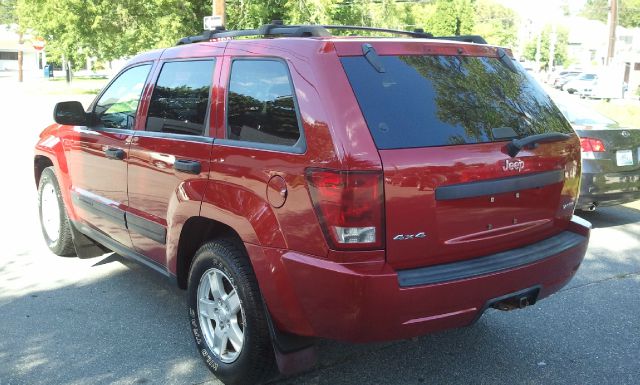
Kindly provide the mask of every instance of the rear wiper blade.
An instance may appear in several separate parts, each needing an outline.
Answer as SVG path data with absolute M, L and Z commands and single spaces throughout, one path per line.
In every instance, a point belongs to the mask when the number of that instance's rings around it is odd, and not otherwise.
M 507 153 L 512 157 L 516 157 L 520 150 L 526 147 L 534 147 L 537 143 L 550 142 L 560 141 L 569 139 L 571 136 L 567 134 L 556 132 L 552 132 L 540 134 L 532 135 L 519 139 L 514 139 L 507 144 Z
M 386 72 L 386 71 L 376 51 L 372 45 L 368 43 L 363 43 L 362 48 L 363 54 L 366 59 L 374 68 L 377 72 L 382 73 Z

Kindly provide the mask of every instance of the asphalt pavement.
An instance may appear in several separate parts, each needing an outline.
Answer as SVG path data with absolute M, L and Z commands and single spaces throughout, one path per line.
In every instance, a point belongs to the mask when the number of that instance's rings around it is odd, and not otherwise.
M 0 188 L 0 242 L 0 385 L 41 384 L 220 384 L 200 361 L 188 328 L 184 293 L 150 270 L 112 254 L 86 259 L 57 257 L 50 253 L 43 242 L 37 218 L 35 184 L 33 179 L 32 150 L 39 131 L 50 121 L 53 103 L 75 97 L 62 94 L 41 95 L 37 82 L 20 88 L 12 80 L 0 79 L 0 116 L 3 148 L 0 154 L 2 165 Z M 490 310 L 473 326 L 403 341 L 360 345 L 323 341 L 318 344 L 319 364 L 316 369 L 293 378 L 281 380 L 279 384 L 640 384 L 640 204 L 606 208 L 582 216 L 595 224 L 586 260 L 572 282 L 557 294 L 526 309 L 509 312 Z M 86 103 L 91 99 L 85 95 L 80 98 Z

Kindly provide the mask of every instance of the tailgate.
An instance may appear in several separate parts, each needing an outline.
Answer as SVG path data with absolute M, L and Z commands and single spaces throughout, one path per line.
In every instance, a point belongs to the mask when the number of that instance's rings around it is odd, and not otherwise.
M 565 230 L 572 212 L 578 180 L 575 166 L 579 159 L 565 143 L 545 144 L 516 158 L 525 165 L 522 170 L 504 170 L 506 156 L 500 152 L 503 143 L 464 145 L 464 150 L 458 147 L 429 148 L 380 151 L 384 166 L 386 206 L 387 261 L 397 268 L 406 268 L 451 262 L 490 254 L 536 242 Z M 540 157 L 541 152 L 554 155 Z M 422 232 L 424 236 L 415 237 Z
M 478 257 L 539 241 L 565 230 L 572 215 L 579 184 L 580 166 L 580 143 L 572 128 L 548 96 L 526 72 L 508 56 L 499 59 L 495 48 L 484 56 L 436 54 L 437 46 L 431 50 L 426 42 L 423 51 L 435 54 L 394 53 L 386 45 L 382 56 L 375 53 L 375 42 L 365 49 L 368 55 L 343 57 L 341 61 L 382 159 L 384 178 L 387 262 L 397 268 L 411 268 Z M 549 133 L 569 134 L 565 139 L 542 143 L 524 149 L 512 157 L 507 154 L 507 145 L 511 140 Z

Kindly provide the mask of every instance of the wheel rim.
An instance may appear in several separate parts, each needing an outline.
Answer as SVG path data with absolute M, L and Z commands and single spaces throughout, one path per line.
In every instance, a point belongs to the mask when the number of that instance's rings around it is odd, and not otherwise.
M 226 274 L 219 269 L 211 268 L 203 274 L 198 287 L 198 312 L 200 324 L 204 338 L 208 346 L 217 358 L 226 363 L 230 363 L 236 360 L 242 349 L 244 342 L 244 314 L 236 288 Z
M 60 207 L 59 207 L 57 194 L 55 188 L 52 183 L 49 182 L 43 187 L 41 197 L 41 218 L 44 230 L 47 236 L 51 242 L 55 242 L 59 239 L 60 223 Z

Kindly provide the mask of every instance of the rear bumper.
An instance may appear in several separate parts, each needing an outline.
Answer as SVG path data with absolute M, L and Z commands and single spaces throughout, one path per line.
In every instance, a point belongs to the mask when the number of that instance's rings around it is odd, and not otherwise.
M 640 171 L 632 171 L 634 172 L 611 173 L 583 173 L 582 176 L 580 196 L 576 207 L 580 209 L 584 209 L 595 204 L 598 206 L 607 206 L 621 204 L 631 202 L 636 200 L 640 200 Z
M 265 300 L 273 318 L 281 330 L 293 333 L 356 342 L 364 342 L 407 338 L 441 330 L 469 325 L 481 316 L 488 301 L 512 293 L 533 287 L 540 288 L 538 299 L 549 296 L 565 285 L 576 272 L 586 252 L 589 234 L 588 222 L 581 224 L 579 219 L 575 219 L 568 230 L 575 235 L 573 244 L 569 247 L 545 254 L 545 258 L 511 268 L 500 267 L 495 271 L 470 270 L 468 277 L 436 283 L 404 285 L 399 277 L 399 273 L 386 264 L 340 264 L 296 253 L 251 247 L 250 253 Z M 264 260 L 256 264 L 255 257 Z M 267 268 L 259 268 L 265 261 Z

